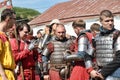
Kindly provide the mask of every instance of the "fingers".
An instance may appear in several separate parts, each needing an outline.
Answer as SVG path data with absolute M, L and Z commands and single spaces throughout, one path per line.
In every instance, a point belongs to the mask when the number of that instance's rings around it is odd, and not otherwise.
M 94 70 L 93 71 L 92 70 L 90 74 L 92 78 L 97 78 L 98 79 L 99 77 L 100 80 L 104 80 L 103 76 L 98 72 Z
M 100 73 L 99 76 L 102 80 L 104 80 L 104 78 Z
M 102 80 L 104 80 L 103 76 L 99 73 L 97 71 L 97 76 L 95 78 Z

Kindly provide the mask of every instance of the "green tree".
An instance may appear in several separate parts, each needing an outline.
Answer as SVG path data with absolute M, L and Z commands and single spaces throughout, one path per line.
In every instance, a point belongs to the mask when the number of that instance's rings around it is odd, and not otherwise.
M 27 20 L 28 21 L 41 14 L 41 13 L 33 9 L 25 8 L 17 7 L 12 8 L 15 10 L 16 14 L 17 20 Z

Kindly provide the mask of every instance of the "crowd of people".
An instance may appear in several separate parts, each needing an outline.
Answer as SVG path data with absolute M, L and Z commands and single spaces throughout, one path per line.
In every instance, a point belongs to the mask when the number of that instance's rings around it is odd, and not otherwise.
M 41 29 L 37 31 L 37 35 L 33 37 L 33 31 L 31 27 L 30 29 L 30 25 L 25 22 L 16 22 L 16 15 L 14 11 L 10 9 L 6 9 L 1 12 L 0 32 L 0 80 L 120 80 L 120 31 L 114 28 L 114 17 L 113 13 L 109 10 L 105 10 L 101 11 L 99 17 L 101 25 L 97 23 L 93 23 L 88 31 L 86 28 L 86 22 L 82 19 L 74 20 L 71 26 L 72 26 L 77 36 L 77 37 L 67 34 L 66 35 L 66 30 L 65 25 L 60 22 L 61 21 L 56 19 L 52 21 L 51 21 L 50 25 L 46 25 L 45 30 Z M 44 35 L 43 33 L 44 30 Z

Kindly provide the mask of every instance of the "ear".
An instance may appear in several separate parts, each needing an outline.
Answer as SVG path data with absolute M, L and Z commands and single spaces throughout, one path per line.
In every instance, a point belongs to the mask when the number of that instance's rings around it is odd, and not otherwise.
M 8 15 L 5 20 L 7 23 L 10 19 L 10 17 Z
M 102 22 L 104 21 L 100 20 L 100 24 L 104 23 Z

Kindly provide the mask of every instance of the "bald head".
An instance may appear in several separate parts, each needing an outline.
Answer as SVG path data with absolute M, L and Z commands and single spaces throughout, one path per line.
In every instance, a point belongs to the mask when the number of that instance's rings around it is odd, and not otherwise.
M 66 31 L 64 25 L 62 24 L 57 24 L 56 30 L 54 31 L 60 31 L 58 30 L 63 29 L 65 31 Z

